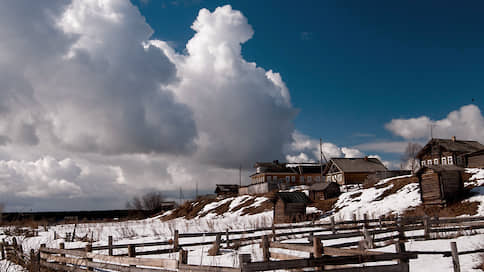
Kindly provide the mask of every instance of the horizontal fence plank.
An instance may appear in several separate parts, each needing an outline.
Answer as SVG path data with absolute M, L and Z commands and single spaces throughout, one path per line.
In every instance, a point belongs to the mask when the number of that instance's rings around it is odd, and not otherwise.
M 215 266 L 195 265 L 184 264 L 180 264 L 179 266 L 179 270 L 177 271 L 184 272 L 241 272 L 241 269 L 239 268 L 227 267 Z
M 338 268 L 330 269 L 332 268 L 327 268 L 323 271 L 340 272 L 398 272 L 409 271 L 408 268 L 408 264 L 400 263 L 402 264 L 386 265 L 372 266 L 358 267 Z
M 331 247 L 324 247 L 323 250 L 325 255 L 336 256 L 344 256 L 365 255 L 380 255 L 384 253 L 385 252 L 372 251 L 368 250 L 354 249 L 346 249 Z
M 304 257 L 292 255 L 288 253 L 278 252 L 270 252 L 270 255 L 271 259 L 284 260 L 291 260 L 304 258 Z
M 305 252 L 309 252 L 309 253 L 313 252 L 313 246 L 308 244 L 309 245 L 304 245 L 287 243 L 271 242 L 270 244 L 270 248 L 278 248 L 292 250 L 300 251 Z

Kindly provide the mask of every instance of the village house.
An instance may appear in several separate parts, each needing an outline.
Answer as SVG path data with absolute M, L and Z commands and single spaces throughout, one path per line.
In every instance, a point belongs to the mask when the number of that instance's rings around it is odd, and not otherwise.
M 327 199 L 338 197 L 340 194 L 340 185 L 335 182 L 320 182 L 314 184 L 310 186 L 309 192 L 309 196 L 312 201 L 326 200 Z
M 368 175 L 372 174 L 379 171 L 388 171 L 388 170 L 379 159 L 375 158 L 363 157 L 365 158 L 334 158 L 329 161 L 323 173 L 327 182 L 335 182 L 342 185 L 351 184 L 361 184 L 367 179 Z
M 216 184 L 216 187 L 215 192 L 217 195 L 218 196 L 230 196 L 237 195 L 239 190 L 239 185 L 233 184 Z
M 463 183 L 462 174 L 465 170 L 463 168 L 453 165 L 442 165 L 438 166 L 434 165 L 427 165 L 419 169 L 416 174 L 419 183 L 422 202 L 427 205 L 433 204 L 444 205 L 453 200 L 459 197 L 462 192 L 464 187 Z
M 273 211 L 273 221 L 275 224 L 280 223 L 291 223 L 303 221 L 306 219 L 306 210 L 307 204 L 311 202 L 304 192 L 277 192 L 275 199 L 275 203 Z
M 466 154 L 465 159 L 466 157 L 466 166 L 470 168 L 484 168 L 484 149 L 481 150 Z
M 255 164 L 256 172 L 250 176 L 252 186 L 256 186 L 258 184 L 263 184 L 264 190 L 267 186 L 268 191 L 284 188 L 291 186 L 300 185 L 304 184 L 309 185 L 321 181 L 321 174 L 323 167 L 318 163 L 282 163 L 276 160 L 272 162 L 258 162 Z
M 457 140 L 455 136 L 450 139 L 438 139 L 434 138 L 429 141 L 416 156 L 420 161 L 421 166 L 438 165 L 455 165 L 463 167 L 467 167 L 466 155 L 484 149 L 484 145 L 483 145 L 476 141 Z

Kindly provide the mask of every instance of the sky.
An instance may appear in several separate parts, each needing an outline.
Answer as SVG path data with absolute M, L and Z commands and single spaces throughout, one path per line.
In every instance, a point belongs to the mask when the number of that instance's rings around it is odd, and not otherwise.
M 212 193 L 215 184 L 238 182 L 240 165 L 245 184 L 255 161 L 317 161 L 319 156 L 319 138 L 323 140 L 323 151 L 327 157 L 377 156 L 390 168 L 399 168 L 401 155 L 409 141 L 424 144 L 429 139 L 431 126 L 435 137 L 484 141 L 484 118 L 481 111 L 483 100 L 484 20 L 479 12 L 484 4 L 476 2 L 424 1 L 399 3 L 388 1 L 256 1 L 152 0 L 51 0 L 42 2 L 20 1 L 4 1 L 0 3 L 0 201 L 8 211 L 77 210 L 123 208 L 129 198 L 151 191 L 161 191 L 169 199 L 178 198 L 180 188 L 185 198 L 192 197 L 197 186 L 201 193 Z

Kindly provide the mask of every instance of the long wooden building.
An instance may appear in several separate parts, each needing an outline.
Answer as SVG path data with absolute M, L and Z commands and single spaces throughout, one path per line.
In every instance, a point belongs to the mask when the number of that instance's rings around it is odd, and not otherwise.
M 433 138 L 420 150 L 416 157 L 420 160 L 421 166 L 438 165 L 456 165 L 462 167 L 467 167 L 466 159 L 466 155 L 470 153 L 480 151 L 484 149 L 484 145 L 476 141 L 461 140 L 457 140 L 455 136 L 450 139 L 441 139 Z
M 467 167 L 472 168 L 484 168 L 484 149 L 482 150 L 481 150 L 467 154 L 466 155 L 466 161 Z
M 365 158 L 334 158 L 329 161 L 323 173 L 325 176 L 327 182 L 336 182 L 341 185 L 350 184 L 358 184 L 362 183 L 367 179 L 368 175 L 373 174 L 379 171 L 388 171 L 388 170 L 379 159 L 375 158 L 363 157 Z

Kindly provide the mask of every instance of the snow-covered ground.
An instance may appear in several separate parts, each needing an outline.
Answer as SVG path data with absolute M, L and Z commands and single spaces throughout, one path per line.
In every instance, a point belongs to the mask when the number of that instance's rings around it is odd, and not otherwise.
M 218 231 L 251 229 L 263 227 L 270 227 L 272 223 L 272 211 L 266 211 L 255 214 L 247 214 L 247 209 L 258 207 L 269 200 L 265 197 L 239 196 L 224 199 L 207 204 L 195 217 L 190 219 L 178 218 L 166 221 L 161 220 L 162 216 L 147 219 L 121 222 L 78 224 L 75 230 L 77 236 L 93 237 L 96 245 L 106 245 L 108 236 L 113 236 L 114 243 L 135 243 L 153 241 L 165 241 L 172 238 L 176 229 L 181 233 L 197 233 Z M 359 219 L 366 213 L 373 218 L 391 213 L 399 214 L 410 208 L 421 205 L 418 186 L 414 183 L 407 184 L 392 194 L 382 197 L 385 191 L 393 187 L 392 178 L 379 181 L 377 188 L 357 189 L 342 193 L 335 205 L 333 214 L 336 220 L 351 219 L 354 213 Z M 253 260 L 262 260 L 262 252 L 258 245 L 254 244 L 239 247 L 238 251 L 226 249 L 222 250 L 223 255 L 210 257 L 206 255 L 210 246 L 190 247 L 188 262 L 192 264 L 198 264 L 228 266 L 238 266 L 238 253 L 250 253 Z M 408 241 L 407 250 L 434 250 L 438 251 L 449 250 L 451 241 L 456 241 L 460 251 L 482 248 L 484 244 L 484 234 L 477 234 L 459 237 L 454 239 L 447 239 L 423 241 Z M 17 237 L 25 252 L 39 248 L 40 244 L 44 243 L 49 247 L 57 247 L 63 239 L 54 240 L 54 232 L 59 236 L 63 237 L 65 233 L 74 231 L 74 224 L 50 226 L 45 230 L 39 227 L 39 237 Z M 443 257 L 439 255 L 420 255 L 418 259 L 410 261 L 411 271 L 452 271 L 452 262 L 450 257 Z M 471 190 L 476 194 L 465 201 L 476 201 L 480 202 L 477 215 L 484 216 L 484 170 L 478 169 L 466 169 L 472 176 L 469 184 L 476 186 Z M 461 271 L 481 271 L 473 268 L 481 262 L 479 254 L 460 255 Z M 5 261 L 0 261 L 0 271 L 12 272 L 21 270 L 21 268 Z M 215 238 L 202 236 L 193 238 L 182 238 L 180 243 L 210 241 Z M 358 240 L 358 238 L 347 238 L 323 241 L 325 247 L 333 244 Z M 86 246 L 84 242 L 66 243 L 66 248 L 74 248 Z M 228 209 L 221 214 L 217 214 L 216 208 L 228 203 Z M 166 255 L 160 256 L 144 256 L 149 258 L 162 257 L 176 258 L 176 254 Z M 393 252 L 395 246 L 387 246 L 378 250 Z M 308 207 L 308 212 L 314 213 L 321 212 L 314 207 Z M 12 239 L 1 233 L 7 228 L 0 228 L 0 238 Z M 144 248 L 136 250 L 153 250 L 157 247 Z M 246 207 L 240 208 L 243 203 L 247 203 Z M 322 218 L 321 221 L 328 221 L 328 218 Z

